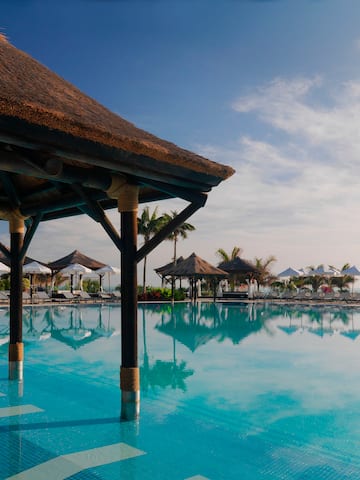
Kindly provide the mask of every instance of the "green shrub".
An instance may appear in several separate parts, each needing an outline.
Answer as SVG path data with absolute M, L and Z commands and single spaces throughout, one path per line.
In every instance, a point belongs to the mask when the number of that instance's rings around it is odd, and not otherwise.
M 145 293 L 142 293 L 142 288 L 138 287 L 138 300 L 147 301 L 170 301 L 172 297 L 171 296 L 171 289 L 167 288 L 161 288 L 147 287 Z M 184 289 L 176 289 L 174 292 L 174 301 L 185 300 L 185 293 Z

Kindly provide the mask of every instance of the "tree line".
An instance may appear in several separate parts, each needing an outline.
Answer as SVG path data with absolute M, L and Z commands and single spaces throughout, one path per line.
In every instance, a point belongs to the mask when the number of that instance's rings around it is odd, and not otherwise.
M 138 234 L 142 236 L 145 244 L 147 242 L 167 224 L 178 215 L 177 211 L 173 211 L 159 215 L 157 206 L 152 212 L 148 206 L 143 209 L 140 217 L 137 218 Z M 252 263 L 256 271 L 256 279 L 260 285 L 265 285 L 277 279 L 271 272 L 271 267 L 277 259 L 272 255 L 265 259 L 256 257 Z M 177 244 L 179 239 L 186 239 L 189 231 L 194 231 L 195 227 L 191 223 L 184 222 L 171 233 L 166 239 L 173 242 L 173 255 L 172 260 L 175 265 L 177 258 Z M 220 248 L 215 252 L 221 261 L 219 263 L 232 260 L 241 255 L 243 250 L 236 245 L 229 254 L 224 249 Z M 147 258 L 145 256 L 143 266 L 143 277 L 142 292 L 145 293 L 146 287 L 146 278 Z M 230 282 L 236 281 L 237 277 L 230 275 Z

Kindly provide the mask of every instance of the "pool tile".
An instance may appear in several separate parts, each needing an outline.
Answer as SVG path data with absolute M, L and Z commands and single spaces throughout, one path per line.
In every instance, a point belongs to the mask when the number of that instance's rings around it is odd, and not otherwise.
M 43 410 L 33 405 L 17 405 L 19 406 L 6 407 L 0 408 L 0 418 L 29 414 L 34 413 L 43 412 Z
M 50 480 L 63 480 L 80 472 L 85 469 L 92 468 L 132 458 L 146 454 L 144 452 L 124 443 L 119 443 L 111 445 L 60 456 L 7 478 L 6 480 Z

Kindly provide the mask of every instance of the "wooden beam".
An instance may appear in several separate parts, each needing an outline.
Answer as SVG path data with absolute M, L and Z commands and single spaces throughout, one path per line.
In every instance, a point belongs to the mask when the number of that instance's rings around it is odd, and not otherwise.
M 109 219 L 106 215 L 104 211 L 101 207 L 98 202 L 94 201 L 85 191 L 80 185 L 75 184 L 71 186 L 73 189 L 80 197 L 85 203 L 87 207 L 83 210 L 97 222 L 101 224 L 103 228 L 113 242 L 115 244 L 119 251 L 123 252 L 123 243 L 119 235 Z
M 207 199 L 207 194 L 200 192 L 187 188 L 180 187 L 149 179 L 140 178 L 138 180 L 139 184 L 151 187 L 161 191 L 165 193 L 174 198 L 181 198 L 189 202 L 194 203 L 199 203 L 205 204 Z
M 61 194 L 58 198 L 44 202 L 35 202 L 29 205 L 22 205 L 20 209 L 21 213 L 26 217 L 30 216 L 34 216 L 40 212 L 45 216 L 45 214 L 50 213 L 57 212 L 71 208 L 76 208 L 80 207 L 84 205 L 84 201 L 81 199 L 80 200 L 78 195 L 75 195 L 71 192 Z M 99 200 L 103 199 L 107 195 L 103 192 L 99 191 L 93 191 L 91 195 L 94 200 Z
M 42 219 L 43 215 L 42 213 L 37 214 L 32 220 L 30 227 L 27 228 L 24 238 L 23 244 L 21 249 L 20 256 L 20 257 L 23 262 L 26 255 L 27 250 L 36 231 Z
M 52 132 L 53 141 L 69 148 L 51 147 L 41 140 L 39 134 L 44 131 L 33 125 L 27 125 L 27 130 L 22 133 L 22 123 L 9 118 L 8 122 L 15 123 L 19 135 L 5 134 L 6 128 L 1 129 L 0 136 L 0 142 L 10 145 L 14 145 L 33 150 L 50 152 L 53 156 L 103 168 L 119 174 L 130 175 L 142 178 L 146 172 L 146 178 L 200 191 L 207 192 L 220 183 L 223 178 L 201 172 L 143 155 L 138 155 L 118 148 L 114 148 L 79 138 L 76 139 L 77 152 L 72 148 L 75 144 L 73 136 L 59 132 Z M 38 138 L 38 141 L 29 141 L 25 139 L 30 137 L 34 139 Z M 91 154 L 77 153 L 81 150 L 91 152 Z M 0 118 L 0 127 L 2 122 Z
M 11 258 L 10 250 L 4 245 L 0 242 L 0 251 L 5 255 L 8 260 L 12 259 Z
M 14 209 L 18 208 L 21 204 L 18 194 L 9 174 L 5 172 L 1 171 L 0 172 L 0 179 L 10 203 L 11 207 Z
M 16 152 L 4 150 L 0 152 L 0 171 L 22 174 L 27 176 L 49 180 L 56 180 L 59 182 L 70 184 L 78 182 L 87 187 L 105 191 L 110 187 L 112 179 L 111 174 L 100 168 L 77 168 L 66 165 L 59 159 L 51 158 L 44 162 L 36 161 Z

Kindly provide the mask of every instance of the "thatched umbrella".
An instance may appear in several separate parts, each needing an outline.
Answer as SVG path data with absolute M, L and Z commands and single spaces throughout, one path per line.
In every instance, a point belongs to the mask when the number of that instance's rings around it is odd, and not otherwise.
M 70 266 L 75 265 L 80 265 L 85 267 L 91 271 L 96 270 L 105 266 L 105 264 L 99 261 L 85 255 L 78 250 L 74 250 L 69 254 L 54 261 L 49 263 L 48 265 L 52 272 L 53 283 L 54 282 L 54 278 L 57 273 L 65 273 L 64 269 Z M 71 273 L 71 292 L 73 292 L 73 276 L 75 272 Z M 86 274 L 86 271 L 81 272 Z
M 74 251 L 63 257 L 52 262 L 48 263 L 48 267 L 54 272 L 57 272 L 63 269 L 72 264 L 78 264 L 83 265 L 88 268 L 92 270 L 96 270 L 106 266 L 105 264 L 99 261 L 85 255 L 78 250 L 74 250 Z
M 160 277 L 162 281 L 162 287 L 166 286 L 165 285 L 165 282 L 169 280 L 165 278 L 168 277 L 172 277 L 171 272 L 174 267 L 178 264 L 184 260 L 185 259 L 181 256 L 176 259 L 175 263 L 171 262 L 155 269 L 154 268 L 155 271 Z M 180 282 L 180 286 L 181 288 L 181 284 Z
M 177 277 L 184 277 L 188 278 L 191 286 L 191 298 L 196 300 L 196 290 L 195 286 L 197 281 L 206 278 L 212 278 L 214 285 L 214 298 L 216 295 L 215 283 L 220 279 L 227 277 L 228 273 L 225 271 L 212 265 L 198 256 L 193 252 L 189 257 L 168 270 L 168 274 Z
M 249 262 L 240 258 L 239 255 L 233 259 L 228 261 L 221 262 L 217 267 L 225 271 L 234 278 L 240 276 L 244 278 L 247 278 L 255 276 L 258 270 Z
M 245 260 L 244 260 L 237 256 L 233 259 L 229 261 L 221 262 L 217 267 L 229 273 L 233 274 L 238 273 L 243 274 L 247 274 L 256 273 L 257 271 L 255 267 L 249 262 Z

